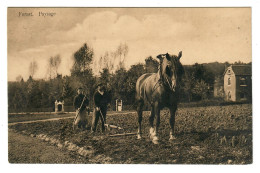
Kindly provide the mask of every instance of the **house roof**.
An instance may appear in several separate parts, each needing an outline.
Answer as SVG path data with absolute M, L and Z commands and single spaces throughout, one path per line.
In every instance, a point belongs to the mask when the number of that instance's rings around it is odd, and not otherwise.
M 235 74 L 236 75 L 252 75 L 252 69 L 250 65 L 232 65 L 231 67 Z
M 251 65 L 233 65 L 229 66 L 233 71 L 235 74 L 236 75 L 252 75 L 252 70 Z M 225 75 L 226 73 L 228 68 L 227 67 L 224 73 Z

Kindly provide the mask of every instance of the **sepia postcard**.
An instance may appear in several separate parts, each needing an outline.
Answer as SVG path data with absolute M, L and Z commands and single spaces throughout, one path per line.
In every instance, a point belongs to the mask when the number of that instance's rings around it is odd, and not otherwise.
M 186 7 L 122 8 L 96 8 L 92 7 L 72 8 L 8 7 L 7 12 L 7 55 L 8 105 L 8 163 L 13 164 L 34 163 L 53 164 L 156 164 L 178 165 L 182 164 L 217 165 L 247 165 L 253 163 L 252 108 L 252 7 Z

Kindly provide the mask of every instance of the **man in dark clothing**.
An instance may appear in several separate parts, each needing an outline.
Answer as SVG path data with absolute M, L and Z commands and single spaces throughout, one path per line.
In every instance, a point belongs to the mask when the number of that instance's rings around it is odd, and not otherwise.
M 103 84 L 99 84 L 97 89 L 93 96 L 94 104 L 93 118 L 92 123 L 92 132 L 95 132 L 96 130 L 97 124 L 100 117 L 101 121 L 102 127 L 102 132 L 106 131 L 105 130 L 105 126 L 104 125 L 106 122 L 107 105 L 110 101 L 110 100 L 109 96 L 104 86 L 101 85 Z
M 88 121 L 87 118 L 86 112 L 86 108 L 89 104 L 89 101 L 83 93 L 83 89 L 81 88 L 82 87 L 78 88 L 77 92 L 77 96 L 75 96 L 74 101 L 74 107 L 76 110 L 76 115 L 74 123 L 75 127 L 77 124 L 78 128 L 79 128 L 83 127 L 81 128 L 85 129 Z

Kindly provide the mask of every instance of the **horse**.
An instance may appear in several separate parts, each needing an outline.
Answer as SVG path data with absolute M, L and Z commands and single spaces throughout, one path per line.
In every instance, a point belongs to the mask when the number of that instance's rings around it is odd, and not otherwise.
M 175 114 L 177 109 L 177 104 L 179 100 L 179 95 L 181 79 L 184 73 L 184 69 L 180 61 L 181 56 L 182 58 L 182 51 L 180 51 L 178 55 L 161 54 L 156 57 L 159 59 L 159 67 L 157 73 L 146 73 L 139 77 L 136 84 L 136 96 L 138 119 L 138 124 L 137 139 L 141 139 L 141 133 L 142 113 L 144 104 L 150 104 L 151 108 L 151 113 L 149 118 L 150 130 L 150 138 L 154 144 L 158 144 L 159 139 L 158 136 L 158 131 L 160 123 L 160 110 L 164 108 L 164 107 L 168 107 L 170 111 L 170 117 L 169 121 L 171 129 L 170 132 L 170 136 L 169 140 L 171 141 L 177 139 L 174 135 Z M 156 125 L 154 128 L 154 120 L 156 114 Z

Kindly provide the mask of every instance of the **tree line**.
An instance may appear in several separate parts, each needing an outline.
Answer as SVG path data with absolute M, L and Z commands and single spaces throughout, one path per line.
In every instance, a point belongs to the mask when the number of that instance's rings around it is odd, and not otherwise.
M 99 75 L 94 75 L 92 66 L 93 62 L 94 52 L 92 48 L 86 43 L 73 54 L 74 63 L 70 70 L 72 75 L 63 76 L 58 73 L 58 68 L 61 62 L 61 57 L 58 55 L 49 58 L 48 65 L 48 79 L 43 79 L 35 80 L 34 77 L 38 67 L 37 63 L 34 61 L 30 63 L 29 69 L 30 77 L 26 82 L 19 74 L 15 82 L 8 82 L 8 109 L 14 111 L 24 112 L 33 108 L 50 108 L 54 111 L 54 102 L 57 100 L 64 100 L 65 106 L 72 106 L 74 97 L 79 86 L 84 88 L 85 93 L 88 97 L 92 106 L 93 102 L 92 98 L 97 84 L 101 82 L 105 85 L 112 98 L 111 105 L 111 109 L 115 109 L 115 100 L 119 99 L 123 100 L 123 104 L 128 106 L 129 109 L 134 108 L 135 96 L 135 85 L 138 78 L 145 73 L 152 73 L 157 72 L 159 63 L 156 59 L 150 56 L 145 59 L 145 62 L 133 65 L 128 69 L 125 68 L 124 61 L 128 52 L 128 46 L 125 44 L 120 44 L 115 52 L 107 52 L 99 58 L 98 65 L 99 71 Z M 188 102 L 209 99 L 213 97 L 213 88 L 215 79 L 219 79 L 223 81 L 223 75 L 225 68 L 231 65 L 227 62 L 223 63 L 214 62 L 201 64 L 196 63 L 192 65 L 184 65 L 185 72 L 180 93 L 181 102 Z M 238 64 L 244 64 L 241 62 L 235 62 Z M 117 58 L 118 62 L 114 62 Z

